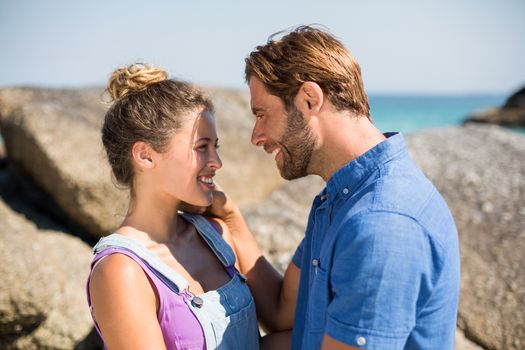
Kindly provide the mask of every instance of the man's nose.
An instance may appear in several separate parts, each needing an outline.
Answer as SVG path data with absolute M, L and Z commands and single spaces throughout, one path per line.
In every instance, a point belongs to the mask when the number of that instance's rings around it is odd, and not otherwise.
M 257 122 L 256 122 L 253 128 L 252 132 L 251 141 L 253 145 L 258 146 L 263 146 L 265 141 L 265 137 L 262 129 L 259 123 Z

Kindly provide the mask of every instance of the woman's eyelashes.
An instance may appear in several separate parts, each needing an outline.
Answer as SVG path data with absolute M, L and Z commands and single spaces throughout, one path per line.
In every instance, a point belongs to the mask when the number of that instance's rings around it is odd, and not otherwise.
M 198 151 L 202 152 L 206 152 L 208 147 L 209 147 L 212 145 L 216 150 L 220 148 L 220 146 L 217 141 L 217 143 L 214 144 L 210 143 L 205 143 L 196 145 L 195 149 Z

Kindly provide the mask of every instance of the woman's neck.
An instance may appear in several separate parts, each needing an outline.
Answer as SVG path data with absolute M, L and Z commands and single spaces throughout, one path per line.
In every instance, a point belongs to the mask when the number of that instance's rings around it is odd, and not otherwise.
M 181 220 L 178 215 L 178 209 L 180 205 L 180 201 L 168 196 L 161 196 L 149 192 L 135 193 L 133 200 L 131 199 L 127 215 L 117 232 L 133 236 L 143 241 L 151 241 L 161 243 L 174 242 L 182 237 L 182 234 L 186 231 L 187 225 L 184 220 Z

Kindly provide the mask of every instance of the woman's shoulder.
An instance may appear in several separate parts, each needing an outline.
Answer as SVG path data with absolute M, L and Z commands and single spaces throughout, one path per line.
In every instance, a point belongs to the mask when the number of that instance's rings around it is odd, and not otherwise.
M 156 321 L 159 304 L 152 286 L 140 265 L 127 255 L 119 253 L 113 253 L 105 257 L 94 266 L 89 284 L 89 295 L 92 314 L 102 331 L 106 344 L 118 344 L 117 348 L 126 348 L 138 342 L 156 342 L 160 344 L 161 338 L 159 325 Z M 140 338 L 136 339 L 135 334 L 141 334 Z
M 111 290 L 120 289 L 133 288 L 146 283 L 149 284 L 148 279 L 140 265 L 129 256 L 121 253 L 116 252 L 106 256 L 96 263 L 91 274 L 91 285 L 96 288 L 113 289 Z

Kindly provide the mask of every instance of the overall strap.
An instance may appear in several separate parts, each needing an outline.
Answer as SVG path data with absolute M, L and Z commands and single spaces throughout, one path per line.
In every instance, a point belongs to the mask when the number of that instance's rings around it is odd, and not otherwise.
M 160 279 L 169 286 L 172 286 L 176 288 L 175 292 L 181 292 L 187 289 L 189 284 L 187 280 L 170 268 L 156 256 L 138 242 L 132 239 L 122 235 L 115 233 L 105 237 L 104 237 L 94 246 L 93 251 L 97 255 L 107 249 L 112 248 L 118 248 L 130 251 L 148 265 L 159 279 Z
M 181 216 L 193 224 L 201 236 L 207 243 L 217 257 L 226 268 L 234 265 L 236 260 L 233 251 L 217 230 L 206 218 L 201 215 L 196 214 L 182 213 Z

